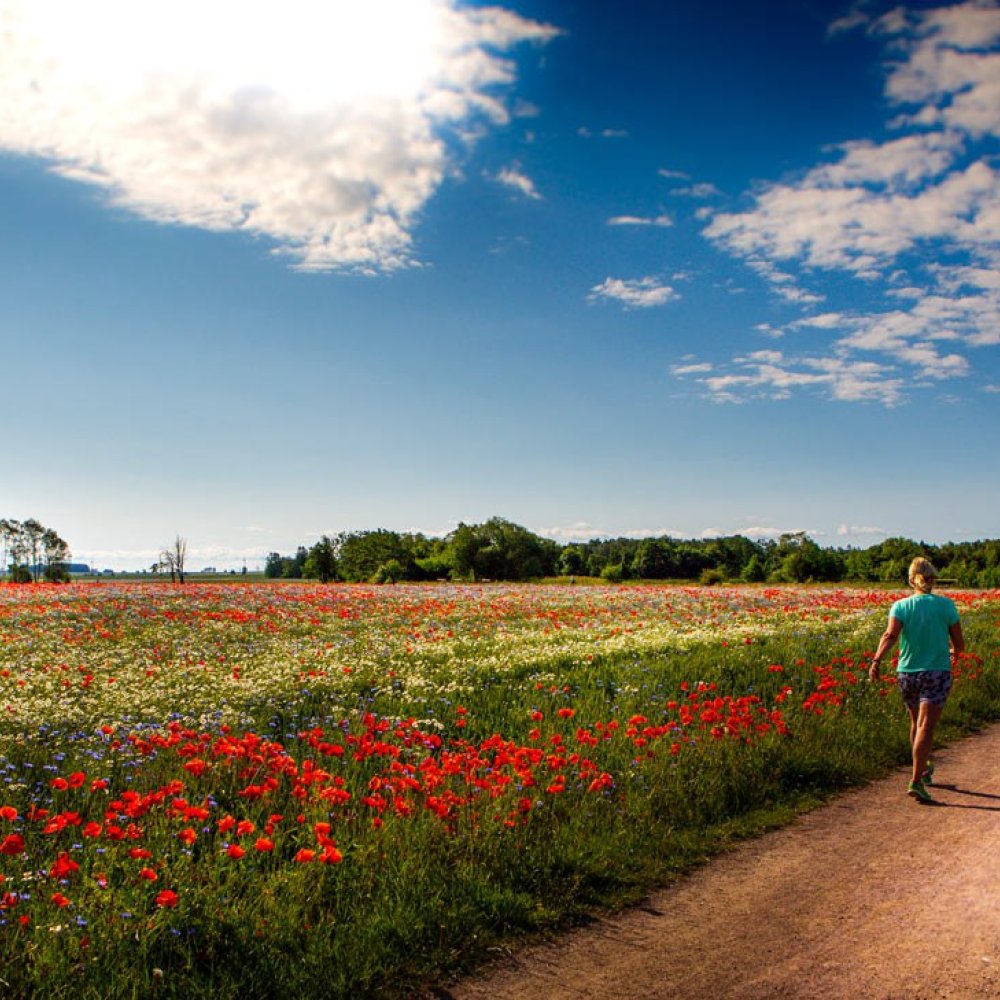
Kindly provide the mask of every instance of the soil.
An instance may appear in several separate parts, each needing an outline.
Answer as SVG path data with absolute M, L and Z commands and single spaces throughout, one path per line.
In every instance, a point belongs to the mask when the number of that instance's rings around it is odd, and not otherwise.
M 505 956 L 476 976 L 435 992 L 442 1000 L 610 1000 L 682 1000 L 702 998 L 947 998 L 1000 997 L 1000 725 L 936 752 L 935 805 L 923 805 L 906 796 L 908 770 L 847 793 L 780 830 L 741 845 L 624 913 L 602 918 L 551 941 Z

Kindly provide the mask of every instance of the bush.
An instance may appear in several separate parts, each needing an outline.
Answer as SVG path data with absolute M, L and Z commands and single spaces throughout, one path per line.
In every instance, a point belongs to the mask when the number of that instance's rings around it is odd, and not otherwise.
M 404 578 L 404 570 L 402 564 L 397 560 L 391 559 L 379 566 L 373 578 L 373 582 L 377 584 L 391 583 L 395 583 Z

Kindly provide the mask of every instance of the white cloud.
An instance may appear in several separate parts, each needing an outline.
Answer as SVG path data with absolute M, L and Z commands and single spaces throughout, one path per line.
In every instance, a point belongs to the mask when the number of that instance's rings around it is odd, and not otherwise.
M 533 181 L 523 173 L 516 164 L 502 169 L 496 174 L 495 181 L 520 193 L 529 199 L 538 200 L 542 197 L 536 188 Z
M 674 170 L 666 168 L 661 168 L 657 170 L 658 175 L 666 179 L 677 180 L 689 180 L 691 179 L 690 175 L 682 171 Z
M 863 25 L 892 48 L 885 95 L 904 110 L 889 126 L 903 132 L 885 141 L 855 140 L 827 148 L 832 158 L 799 175 L 757 187 L 742 211 L 715 212 L 703 231 L 707 238 L 740 259 L 768 283 L 776 296 L 790 306 L 814 306 L 823 298 L 807 286 L 818 272 L 839 272 L 865 283 L 862 308 L 849 312 L 834 309 L 787 324 L 787 329 L 836 334 L 826 357 L 787 358 L 773 369 L 743 369 L 738 358 L 731 370 L 718 372 L 705 384 L 715 398 L 742 399 L 749 395 L 783 396 L 798 388 L 821 387 L 837 399 L 879 399 L 890 406 L 902 400 L 904 384 L 911 391 L 943 380 L 968 376 L 973 366 L 967 349 L 1000 345 L 1000 176 L 995 153 L 1000 124 L 1000 8 L 996 3 L 972 2 L 917 13 L 900 7 L 874 20 L 863 1 L 830 27 L 831 35 Z
M 838 536 L 883 536 L 888 535 L 886 531 L 880 527 L 868 526 L 861 526 L 845 523 L 841 523 L 838 527 L 836 532 Z
M 706 182 L 701 182 L 688 186 L 671 190 L 670 194 L 677 196 L 689 197 L 697 199 L 704 199 L 714 197 L 721 194 L 720 190 L 714 185 Z
M 873 401 L 892 406 L 901 402 L 904 382 L 887 366 L 868 361 L 853 360 L 842 356 L 788 358 L 782 351 L 762 350 L 734 358 L 727 368 L 717 364 L 694 380 L 703 386 L 709 398 L 718 403 L 739 403 L 752 399 L 785 400 L 798 390 L 814 390 L 833 400 L 846 402 Z M 674 370 L 673 374 L 681 376 L 693 373 Z
M 662 214 L 654 217 L 646 217 L 625 215 L 612 217 L 607 220 L 607 224 L 611 226 L 640 226 L 669 227 L 673 225 L 673 220 L 667 215 Z
M 671 371 L 674 375 L 683 377 L 684 376 L 694 374 L 704 374 L 712 371 L 714 366 L 710 363 L 701 362 L 703 363 L 693 363 L 682 365 L 676 365 L 671 367 Z
M 660 306 L 681 297 L 671 286 L 662 284 L 657 278 L 648 276 L 640 279 L 617 279 L 609 277 L 599 285 L 593 287 L 588 297 L 592 302 L 601 299 L 619 301 L 627 307 L 644 308 Z
M 751 538 L 758 538 L 777 539 L 784 535 L 791 535 L 804 534 L 811 538 L 823 537 L 826 533 L 820 530 L 797 527 L 789 528 L 776 528 L 768 526 L 751 526 L 736 530 L 730 534 L 739 534 Z
M 263 235 L 302 269 L 393 269 L 413 261 L 413 230 L 420 212 L 450 169 L 447 136 L 510 120 L 503 96 L 515 81 L 515 66 L 503 53 L 521 42 L 546 42 L 559 32 L 498 7 L 461 8 L 452 0 L 373 0 L 318 4 L 309 0 L 226 0 L 135 3 L 131 0 L 0 0 L 0 150 L 41 158 L 66 177 L 101 187 L 110 203 L 152 221 Z

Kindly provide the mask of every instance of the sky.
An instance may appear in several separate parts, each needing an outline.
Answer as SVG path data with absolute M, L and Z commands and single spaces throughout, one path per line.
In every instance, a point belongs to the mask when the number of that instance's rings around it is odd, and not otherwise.
M 561 542 L 600 537 L 808 534 L 822 545 L 865 547 L 895 535 L 938 542 L 1000 536 L 1000 9 L 995 2 L 909 4 L 815 0 L 692 2 L 573 0 L 281 0 L 0 0 L 0 364 L 5 432 L 0 465 L 0 516 L 37 519 L 66 538 L 76 560 L 115 570 L 147 567 L 178 534 L 188 541 L 188 567 L 235 568 L 342 531 L 383 528 L 437 535 L 499 515 Z

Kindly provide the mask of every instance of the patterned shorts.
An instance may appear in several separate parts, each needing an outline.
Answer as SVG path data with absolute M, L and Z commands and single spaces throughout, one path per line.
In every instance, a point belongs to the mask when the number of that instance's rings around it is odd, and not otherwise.
M 920 702 L 925 702 L 938 707 L 944 706 L 948 698 L 952 685 L 952 673 L 947 670 L 934 670 L 909 673 L 901 672 L 897 674 L 898 686 L 905 705 L 914 711 L 918 711 Z

